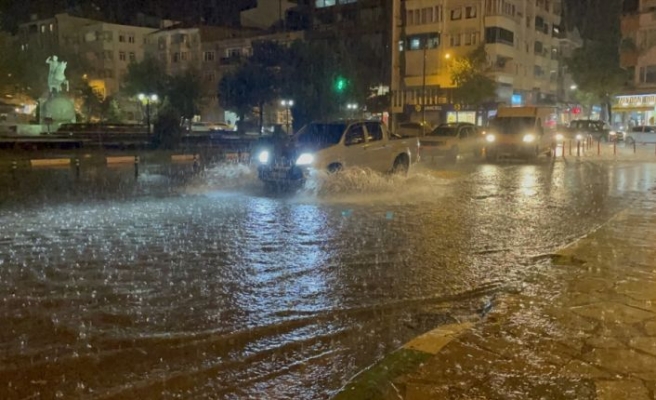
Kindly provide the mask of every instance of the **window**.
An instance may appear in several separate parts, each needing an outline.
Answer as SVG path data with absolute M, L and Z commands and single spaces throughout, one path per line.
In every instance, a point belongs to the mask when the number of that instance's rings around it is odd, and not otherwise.
M 45 33 L 46 31 L 46 26 L 47 25 L 44 24 L 40 25 L 40 31 L 41 33 Z
M 124 33 L 119 33 L 119 42 L 124 42 L 126 41 L 126 37 Z
M 535 29 L 539 31 L 541 31 L 545 28 L 544 27 L 545 22 L 543 18 L 539 16 L 535 17 Z
M 462 8 L 459 8 L 451 10 L 451 20 L 461 20 L 462 18 Z
M 412 50 L 419 50 L 421 47 L 421 39 L 417 37 L 413 38 L 412 37 L 409 41 L 409 49 Z
M 476 13 L 476 7 L 472 6 L 467 6 L 469 7 L 465 7 L 465 15 L 467 19 L 471 19 L 476 18 L 477 14 Z
M 541 66 L 534 65 L 534 76 L 536 77 L 540 77 L 544 75 L 544 72 Z
M 215 52 L 213 51 L 206 51 L 205 53 L 204 51 L 203 60 L 206 62 L 210 62 L 215 60 Z
M 135 43 L 135 38 L 134 34 L 129 34 L 128 37 L 128 42 L 131 43 Z
M 376 122 L 367 122 L 366 125 L 367 130 L 368 134 L 368 141 L 379 141 L 383 139 L 383 133 L 382 128 L 380 123 Z
M 172 56 L 172 62 L 175 63 L 179 62 L 180 60 L 180 53 L 178 52 L 174 52 Z
M 345 138 L 345 146 L 349 146 L 361 144 L 365 142 L 364 132 L 364 128 L 363 124 L 357 124 L 351 126 L 347 132 Z
M 231 58 L 240 58 L 241 56 L 241 49 L 237 48 L 232 48 L 234 49 L 228 49 L 227 52 L 227 56 Z
M 470 46 L 476 44 L 475 41 L 476 34 L 474 33 L 466 33 L 468 34 L 464 34 L 464 45 L 466 46 Z
M 430 8 L 426 8 L 422 9 L 421 16 L 421 23 L 424 24 L 432 23 L 433 21 L 433 9 L 431 6 Z
M 126 53 L 123 51 L 119 51 L 119 60 L 122 61 L 126 61 Z
M 181 61 L 185 61 L 189 59 L 188 58 L 189 53 L 187 52 L 181 52 L 180 55 L 180 59 Z
M 485 39 L 486 43 L 499 43 L 511 45 L 514 45 L 514 32 L 510 31 L 503 28 L 495 27 L 488 27 L 485 31 Z
M 50 23 L 52 24 L 49 24 L 49 31 L 52 32 L 54 31 L 54 24 Z
M 453 47 L 457 47 L 461 45 L 461 35 L 459 34 L 455 34 L 450 36 L 450 46 Z
M 537 40 L 534 44 L 534 54 L 537 55 L 542 55 L 543 53 L 543 46 L 542 42 L 538 41 Z
M 406 13 L 406 25 L 408 26 L 412 26 L 414 23 L 414 11 L 412 10 L 407 10 Z
M 136 56 L 135 52 L 130 52 L 129 54 L 129 58 L 130 62 L 135 62 L 136 60 Z
M 400 53 L 401 52 L 403 52 L 405 50 L 404 45 L 404 41 L 400 40 L 398 43 Z
M 656 83 L 656 65 L 648 65 L 650 66 L 642 67 L 640 68 L 641 76 L 641 82 L 646 83 Z
M 443 20 L 443 7 L 441 6 L 436 6 L 435 9 L 435 22 L 442 22 Z

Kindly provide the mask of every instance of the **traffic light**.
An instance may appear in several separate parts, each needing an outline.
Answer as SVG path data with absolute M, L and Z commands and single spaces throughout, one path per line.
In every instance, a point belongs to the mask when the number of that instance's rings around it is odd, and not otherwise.
M 348 84 L 347 80 L 344 77 L 338 76 L 335 82 L 335 89 L 338 93 L 342 93 L 345 91 Z

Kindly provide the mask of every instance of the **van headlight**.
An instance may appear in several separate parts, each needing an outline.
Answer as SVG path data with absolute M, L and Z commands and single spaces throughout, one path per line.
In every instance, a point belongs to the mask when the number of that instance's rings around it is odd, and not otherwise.
M 295 165 L 300 166 L 309 165 L 313 163 L 314 161 L 314 155 L 309 153 L 302 153 L 298 158 Z
M 495 141 L 495 136 L 492 134 L 486 134 L 485 137 L 487 142 L 491 143 Z
M 265 151 L 261 151 L 258 155 L 257 158 L 260 163 L 265 164 L 269 162 L 270 155 L 269 151 L 263 150 Z
M 564 135 L 559 133 L 555 135 L 555 137 L 557 141 L 563 141 L 564 139 Z
M 616 136 L 617 134 L 617 132 L 615 131 L 610 131 L 609 134 L 611 136 Z
M 523 142 L 527 143 L 531 143 L 535 141 L 536 138 L 535 135 L 531 134 L 526 134 L 523 138 Z

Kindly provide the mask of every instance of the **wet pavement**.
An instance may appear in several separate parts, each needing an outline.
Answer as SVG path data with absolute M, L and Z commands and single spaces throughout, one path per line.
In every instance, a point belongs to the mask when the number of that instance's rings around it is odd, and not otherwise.
M 463 163 L 445 170 L 420 169 L 407 178 L 381 176 L 361 171 L 347 171 L 340 177 L 318 176 L 306 189 L 294 195 L 264 193 L 248 166 L 215 167 L 194 178 L 181 167 L 146 171 L 135 180 L 131 170 L 96 171 L 77 180 L 67 171 L 39 172 L 4 193 L 0 225 L 0 395 L 2 399 L 43 398 L 223 398 L 322 399 L 336 392 L 357 372 L 426 330 L 466 319 L 506 293 L 529 290 L 538 272 L 560 283 L 545 256 L 593 231 L 619 212 L 643 202 L 656 182 L 656 164 L 594 160 L 553 162 L 543 159 L 533 164 L 511 163 L 496 165 Z M 28 196 L 29 179 L 40 184 L 37 198 Z
M 366 394 L 356 395 L 355 383 L 349 384 L 339 399 L 404 399 L 408 400 L 441 399 L 523 399 L 528 398 L 594 400 L 634 399 L 654 400 L 656 386 L 656 276 L 656 248 L 653 244 L 656 240 L 656 194 L 620 213 L 606 225 L 569 247 L 551 256 L 552 264 L 547 271 L 537 271 L 533 279 L 528 279 L 517 293 L 502 295 L 490 315 L 479 325 L 467 323 L 444 327 L 414 340 L 395 353 L 396 360 L 413 358 L 418 361 L 399 376 L 380 378 Z M 391 365 L 387 358 L 382 362 Z

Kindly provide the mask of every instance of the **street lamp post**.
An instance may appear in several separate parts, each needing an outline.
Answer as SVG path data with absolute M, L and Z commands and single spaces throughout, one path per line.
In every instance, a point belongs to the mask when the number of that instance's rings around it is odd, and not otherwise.
M 290 108 L 294 106 L 294 101 L 290 99 L 284 99 L 281 101 L 281 105 L 286 108 L 286 120 L 287 134 L 289 135 L 291 134 L 290 113 Z
M 151 101 L 155 103 L 158 99 L 158 96 L 155 94 L 147 95 L 142 93 L 138 95 L 138 99 L 142 102 L 142 105 L 145 101 L 146 111 L 147 133 L 149 137 L 151 134 L 151 114 L 150 105 Z

